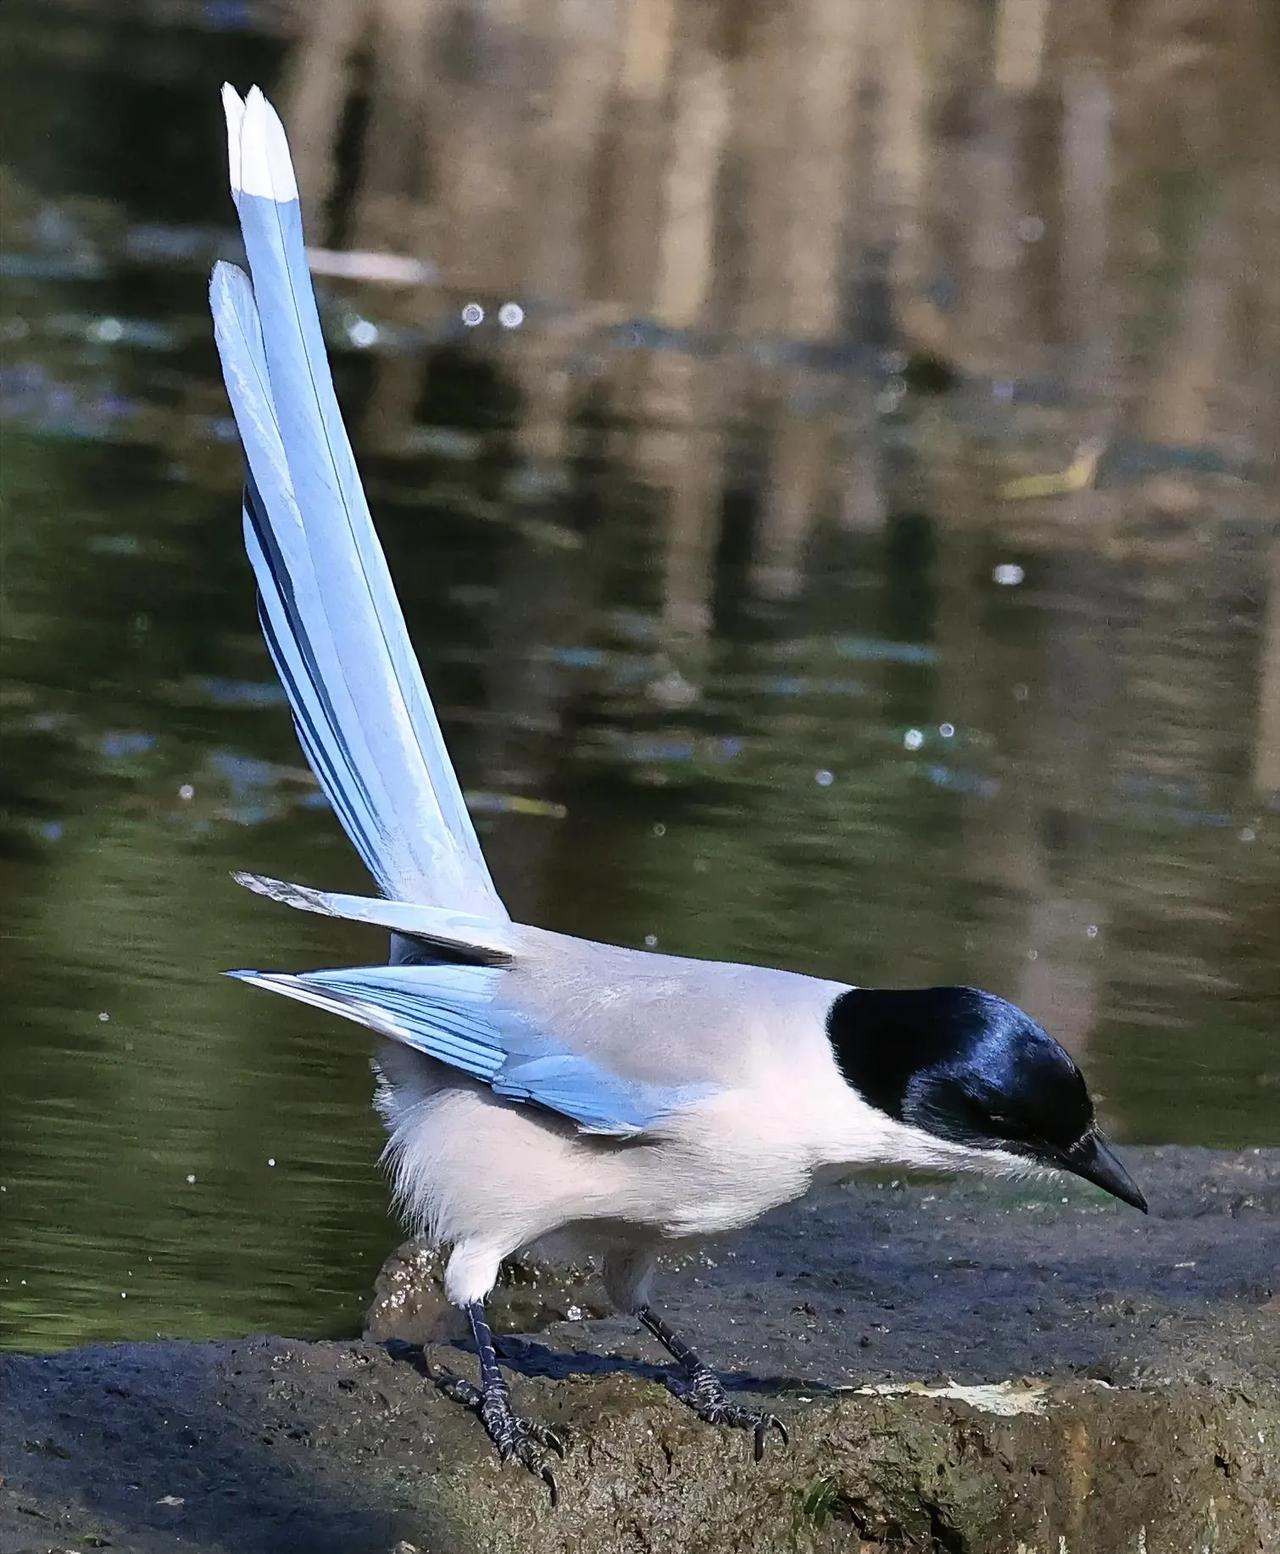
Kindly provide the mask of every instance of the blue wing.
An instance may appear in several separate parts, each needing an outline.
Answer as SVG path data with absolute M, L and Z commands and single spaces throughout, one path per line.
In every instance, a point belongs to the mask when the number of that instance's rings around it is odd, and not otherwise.
M 223 373 L 249 467 L 244 512 L 246 543 L 257 581 L 262 628 L 291 705 L 303 750 L 342 824 L 384 894 L 507 922 L 477 840 L 405 627 L 335 397 L 307 265 L 296 186 L 284 132 L 276 115 L 256 87 L 244 102 L 225 88 L 232 187 L 253 281 L 231 265 L 218 264 L 211 283 L 211 305 Z
M 501 1001 L 500 990 L 505 971 L 500 967 L 461 965 L 341 968 L 294 974 L 241 970 L 228 975 L 351 1019 L 489 1085 L 496 1094 L 513 1102 L 537 1104 L 572 1120 L 585 1132 L 628 1137 L 645 1131 L 676 1110 L 710 1094 L 715 1086 L 699 1084 L 666 1085 L 623 1078 L 564 1046 Z

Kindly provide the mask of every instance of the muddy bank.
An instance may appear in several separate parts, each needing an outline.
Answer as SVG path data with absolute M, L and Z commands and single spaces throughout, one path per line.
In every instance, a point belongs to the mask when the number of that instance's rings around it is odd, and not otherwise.
M 703 1427 L 662 1390 L 659 1358 L 627 1321 L 599 1317 L 591 1281 L 527 1271 L 495 1304 L 529 1336 L 508 1343 L 519 1406 L 565 1430 L 572 1443 L 555 1512 L 535 1482 L 494 1465 L 475 1422 L 421 1378 L 423 1364 L 466 1365 L 441 1323 L 429 1262 L 410 1254 L 385 1274 L 372 1330 L 430 1339 L 422 1354 L 377 1342 L 309 1343 L 272 1337 L 211 1344 L 120 1345 L 0 1361 L 0 1550 L 235 1550 L 254 1554 L 389 1554 L 401 1544 L 436 1554 L 482 1551 L 863 1549 L 995 1554 L 1157 1550 L 1257 1554 L 1280 1547 L 1280 1152 L 1132 1151 L 1154 1211 L 1149 1219 L 1111 1208 L 1089 1191 L 875 1183 L 829 1191 L 673 1272 L 664 1282 L 669 1313 L 745 1397 L 760 1393 L 792 1428 L 792 1447 L 752 1466 L 746 1442 Z

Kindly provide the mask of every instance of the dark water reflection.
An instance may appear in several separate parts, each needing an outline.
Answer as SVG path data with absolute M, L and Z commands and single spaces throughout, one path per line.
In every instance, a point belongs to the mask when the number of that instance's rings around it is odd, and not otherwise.
M 1122 1137 L 1214 1143 L 1280 1143 L 1280 559 L 1273 476 L 1280 353 L 1277 25 L 1269 5 L 873 3 L 565 5 L 521 26 L 514 6 L 317 5 L 297 37 L 255 5 L 7 5 L 0 23 L 3 230 L 3 875 L 5 1022 L 0 1038 L 0 1344 L 59 1344 L 90 1336 L 350 1328 L 389 1243 L 364 1047 L 351 1031 L 218 979 L 221 967 L 376 958 L 378 941 L 247 898 L 226 877 L 237 866 L 361 890 L 360 869 L 304 771 L 258 635 L 238 530 L 238 463 L 203 311 L 207 264 L 232 244 L 215 85 L 261 78 L 290 118 L 317 246 L 409 256 L 417 284 L 327 278 L 323 291 L 343 393 L 396 579 L 501 886 L 517 916 L 622 942 L 769 961 L 870 983 L 978 980 L 1025 1002 L 1081 1053 Z

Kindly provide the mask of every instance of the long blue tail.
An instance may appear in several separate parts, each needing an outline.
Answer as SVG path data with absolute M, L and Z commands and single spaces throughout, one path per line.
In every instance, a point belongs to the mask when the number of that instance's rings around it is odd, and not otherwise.
M 286 690 L 304 753 L 343 825 L 384 895 L 508 921 L 484 860 L 409 638 L 372 521 L 336 399 L 306 261 L 297 188 L 284 131 L 274 110 L 255 86 L 244 101 L 225 86 L 231 185 L 253 280 L 228 263 L 214 267 L 210 302 L 223 374 L 248 463 L 244 508 L 244 536 L 258 584 L 260 618 L 272 658 Z

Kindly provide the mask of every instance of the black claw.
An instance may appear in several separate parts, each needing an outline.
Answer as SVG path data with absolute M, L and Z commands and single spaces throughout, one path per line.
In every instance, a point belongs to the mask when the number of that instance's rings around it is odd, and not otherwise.
M 542 1479 L 548 1487 L 552 1508 L 558 1504 L 558 1487 L 553 1470 L 544 1462 L 535 1442 L 543 1443 L 543 1434 L 553 1434 L 542 1427 L 512 1416 L 512 1422 L 526 1432 L 511 1435 L 500 1449 L 501 1458 L 505 1462 L 514 1457 L 529 1471 Z
M 755 1419 L 753 1438 L 753 1457 L 757 1463 L 764 1457 L 767 1433 L 770 1427 L 776 1428 L 781 1437 L 784 1446 L 789 1445 L 789 1435 L 783 1422 L 772 1414 L 759 1414 Z

